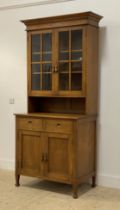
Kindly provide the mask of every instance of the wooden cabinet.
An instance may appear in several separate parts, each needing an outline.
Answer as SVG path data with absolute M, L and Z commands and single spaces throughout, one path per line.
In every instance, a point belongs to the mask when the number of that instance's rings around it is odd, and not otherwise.
M 91 12 L 82 13 L 76 14 L 22 21 L 26 25 L 27 33 L 27 48 L 28 96 L 28 113 L 24 114 L 16 114 L 16 185 L 19 186 L 19 181 L 20 175 L 25 175 L 37 177 L 49 180 L 67 183 L 72 185 L 73 189 L 73 197 L 77 198 L 77 188 L 80 183 L 87 182 L 91 176 L 92 180 L 92 186 L 95 186 L 96 168 L 95 159 L 96 131 L 97 107 L 98 73 L 98 23 L 102 17 Z

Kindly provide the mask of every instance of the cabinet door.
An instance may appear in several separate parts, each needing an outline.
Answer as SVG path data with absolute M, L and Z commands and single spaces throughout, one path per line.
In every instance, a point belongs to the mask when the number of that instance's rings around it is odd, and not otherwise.
M 70 150 L 71 138 L 67 135 L 62 134 L 48 133 L 49 134 L 45 134 L 46 144 L 46 161 L 45 172 L 45 176 L 46 176 L 51 179 L 61 181 L 68 181 L 69 183 L 70 177 L 70 164 L 71 166 L 70 159 Z
M 72 27 L 74 28 L 59 29 L 57 35 L 58 33 L 58 66 L 57 64 L 58 72 L 58 94 L 61 95 L 80 96 L 84 96 L 85 92 L 85 73 L 84 64 L 84 60 L 85 36 L 85 30 L 82 28 L 78 28 Z
M 41 174 L 42 174 L 43 169 L 41 168 L 43 167 L 42 164 L 42 135 L 40 132 L 26 131 L 19 130 L 18 132 L 17 147 L 17 154 L 18 166 L 20 174 L 34 176 L 38 176 Z
M 29 70 L 28 74 L 29 88 L 29 95 L 39 96 L 40 95 L 52 95 L 54 87 L 53 80 L 54 82 L 52 71 L 54 59 L 53 56 L 53 39 L 54 39 L 52 31 L 43 31 L 41 32 L 33 32 L 29 33 L 28 38 L 28 58 Z

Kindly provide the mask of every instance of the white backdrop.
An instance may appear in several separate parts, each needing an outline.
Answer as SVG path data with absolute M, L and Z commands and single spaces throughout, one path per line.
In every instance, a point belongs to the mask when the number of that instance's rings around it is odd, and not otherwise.
M 66 14 L 88 11 L 92 11 L 104 16 L 100 23 L 99 55 L 100 67 L 100 74 L 99 109 L 98 132 L 98 151 L 97 166 L 98 184 L 120 188 L 120 125 L 119 121 L 120 115 L 120 45 L 120 11 L 119 13 L 120 3 L 118 0 L 93 0 L 89 1 L 85 0 L 73 0 L 73 1 L 56 4 L 47 4 L 45 5 L 0 11 L 0 168 L 9 169 L 14 169 L 15 143 L 15 128 L 14 113 L 26 112 L 27 108 L 27 95 L 26 60 L 26 36 L 25 27 L 19 20 L 27 19 Z M 14 98 L 16 103 L 12 104 L 9 103 L 10 98 Z M 24 0 L 22 0 L 23 4 Z

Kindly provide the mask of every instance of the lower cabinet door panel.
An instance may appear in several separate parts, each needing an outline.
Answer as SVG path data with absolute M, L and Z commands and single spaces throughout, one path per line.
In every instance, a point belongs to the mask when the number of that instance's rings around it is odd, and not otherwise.
M 18 150 L 17 152 L 19 154 L 17 155 L 18 163 L 19 163 L 18 166 L 20 174 L 22 174 L 32 176 L 38 176 L 41 174 L 42 174 L 43 169 L 42 168 L 42 135 L 40 132 L 26 131 L 19 130 L 18 137 L 18 143 L 17 141 L 18 147 L 17 146 Z
M 71 141 L 69 136 L 68 135 L 51 133 L 47 133 L 46 135 L 45 133 L 46 145 L 46 154 L 47 158 L 45 170 L 45 175 L 50 178 L 56 180 L 60 180 L 69 181 L 70 177 L 70 141 Z

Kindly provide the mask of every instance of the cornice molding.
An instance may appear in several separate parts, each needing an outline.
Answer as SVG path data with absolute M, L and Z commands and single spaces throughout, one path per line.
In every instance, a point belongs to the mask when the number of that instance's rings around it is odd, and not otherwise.
M 32 2 L 34 1 L 29 1 L 25 2 L 27 1 L 22 1 L 22 3 L 19 1 L 17 1 L 9 3 L 5 3 L 1 4 L 0 2 L 0 11 L 9 10 L 22 8 L 36 6 L 49 4 L 53 4 L 66 2 L 75 1 L 73 0 L 38 0 L 40 1 L 35 0 L 37 1 Z

